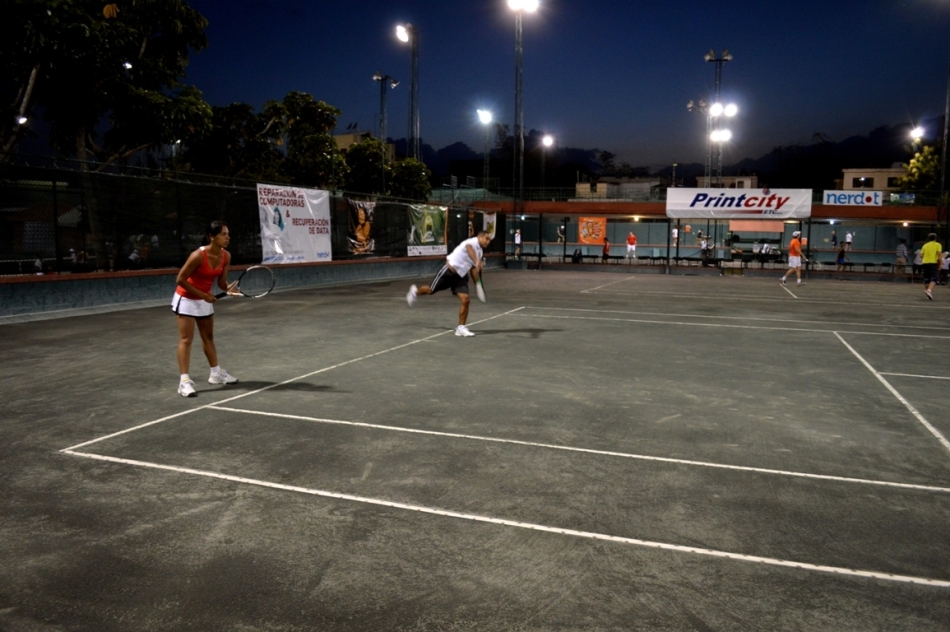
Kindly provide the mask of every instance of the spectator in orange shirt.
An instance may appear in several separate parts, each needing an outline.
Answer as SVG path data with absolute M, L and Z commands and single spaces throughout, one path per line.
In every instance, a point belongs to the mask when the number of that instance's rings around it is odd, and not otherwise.
M 627 258 L 636 260 L 636 250 L 637 238 L 635 234 L 631 231 L 628 235 L 627 240 Z
M 789 245 L 789 251 L 788 261 L 789 269 L 781 279 L 781 284 L 785 287 L 787 277 L 794 271 L 797 278 L 797 285 L 802 285 L 801 274 L 801 265 L 802 245 L 800 240 L 801 232 L 795 230 L 792 234 L 792 239 Z

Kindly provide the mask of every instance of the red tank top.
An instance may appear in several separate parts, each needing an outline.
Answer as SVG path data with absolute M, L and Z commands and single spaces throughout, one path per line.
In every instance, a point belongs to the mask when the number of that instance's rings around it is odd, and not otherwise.
M 228 252 L 222 249 L 222 254 L 220 267 L 216 268 L 211 268 L 205 247 L 201 247 L 202 260 L 199 266 L 188 278 L 188 282 L 203 292 L 210 293 L 214 281 L 222 274 L 225 263 L 229 258 Z M 202 300 L 202 297 L 194 295 L 189 292 L 179 285 L 176 290 L 176 293 L 186 298 L 197 300 Z

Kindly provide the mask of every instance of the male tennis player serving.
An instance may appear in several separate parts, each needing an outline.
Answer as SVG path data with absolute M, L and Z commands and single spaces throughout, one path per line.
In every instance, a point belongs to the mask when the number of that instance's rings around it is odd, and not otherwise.
M 210 225 L 205 238 L 205 244 L 192 252 L 178 274 L 177 281 L 178 286 L 171 305 L 178 318 L 179 340 L 177 354 L 181 376 L 178 393 L 185 397 L 197 396 L 195 385 L 189 375 L 191 349 L 196 325 L 200 335 L 204 352 L 211 368 L 209 384 L 230 384 L 239 381 L 219 366 L 213 334 L 215 296 L 210 292 L 216 279 L 219 288 L 226 291 L 232 290 L 227 281 L 230 255 L 225 249 L 230 239 L 228 227 L 224 222 L 214 221 Z
M 476 285 L 479 281 L 479 274 L 483 266 L 483 250 L 489 245 L 491 238 L 487 232 L 481 231 L 475 236 L 460 243 L 447 258 L 447 263 L 436 274 L 430 285 L 419 287 L 412 285 L 406 297 L 409 305 L 414 305 L 418 296 L 432 294 L 448 288 L 460 299 L 459 324 L 455 331 L 456 336 L 467 337 L 475 335 L 466 326 L 470 302 L 468 287 L 468 276 L 470 272 Z

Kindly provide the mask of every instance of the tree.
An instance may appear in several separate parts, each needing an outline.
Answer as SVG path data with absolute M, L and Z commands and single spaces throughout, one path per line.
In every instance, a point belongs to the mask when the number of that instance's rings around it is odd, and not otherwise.
M 426 201 L 431 191 L 431 185 L 429 181 L 431 173 L 424 163 L 414 159 L 409 158 L 395 164 L 392 168 L 392 174 L 390 188 L 390 194 L 394 197 L 416 201 Z
M 382 143 L 376 138 L 366 138 L 359 143 L 350 147 L 346 155 L 346 161 L 349 171 L 345 179 L 345 189 L 351 192 L 369 194 L 385 194 L 385 185 L 391 183 L 391 169 L 388 162 L 384 160 L 384 151 Z
M 936 190 L 939 185 L 939 158 L 934 147 L 925 145 L 906 166 L 906 173 L 898 182 L 900 189 L 906 191 Z
M 207 20 L 182 0 L 129 0 L 119 3 L 118 13 L 104 12 L 101 0 L 17 0 L 4 11 L 4 26 L 0 36 L 0 48 L 2 92 L 13 102 L 6 114 L 29 117 L 42 110 L 44 118 L 52 123 L 52 144 L 57 150 L 85 161 L 92 159 L 104 164 L 124 160 L 144 149 L 173 142 L 210 124 L 211 110 L 196 89 L 181 85 L 190 51 L 204 49 Z M 10 116 L 4 119 L 3 136 L 4 150 L 8 151 L 23 132 L 22 126 L 9 126 Z M 97 128 L 107 119 L 109 130 L 100 140 Z
M 609 151 L 603 150 L 598 153 L 598 159 L 602 167 L 601 175 L 606 176 L 611 176 L 616 175 L 617 169 L 615 162 L 615 155 Z
M 184 139 L 185 151 L 176 162 L 175 169 L 239 178 L 277 182 L 284 181 L 281 171 L 283 155 L 278 148 L 283 142 L 282 138 L 284 114 L 283 106 L 276 102 L 268 102 L 261 113 L 256 113 L 250 104 L 234 103 L 224 107 L 214 107 L 210 130 L 197 133 Z
M 288 143 L 287 156 L 282 169 L 293 184 L 332 188 L 339 175 L 345 173 L 346 165 L 331 134 L 341 113 L 338 109 L 329 105 L 322 101 L 316 101 L 313 96 L 300 92 L 291 92 L 283 100 L 287 118 L 286 125 Z

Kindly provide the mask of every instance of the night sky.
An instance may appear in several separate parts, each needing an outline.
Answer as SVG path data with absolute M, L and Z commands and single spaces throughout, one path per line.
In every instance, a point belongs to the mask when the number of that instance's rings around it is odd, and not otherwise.
M 777 145 L 809 142 L 817 131 L 836 141 L 886 125 L 915 122 L 943 115 L 950 57 L 950 0 L 806 0 L 774 2 L 640 2 L 632 0 L 542 0 L 539 12 L 524 16 L 524 88 L 525 128 L 550 132 L 561 146 L 605 149 L 636 166 L 704 161 L 705 118 L 687 111 L 686 103 L 713 94 L 715 64 L 702 60 L 706 51 L 728 49 L 735 57 L 723 67 L 722 100 L 735 102 L 741 111 L 729 126 L 735 135 L 723 154 L 726 164 L 763 155 Z M 419 30 L 421 137 L 436 150 L 459 140 L 481 153 L 486 138 L 475 109 L 490 108 L 500 120 L 514 126 L 514 17 L 505 0 L 377 0 L 335 1 L 191 0 L 208 21 L 209 48 L 193 57 L 186 82 L 197 86 L 213 106 L 242 100 L 259 108 L 266 100 L 283 98 L 291 89 L 306 92 L 342 110 L 339 130 L 356 121 L 363 130 L 377 131 L 380 90 L 371 77 L 377 69 L 403 82 L 388 95 L 388 136 L 399 139 L 407 135 L 411 53 L 394 35 L 396 24 L 410 22 Z

